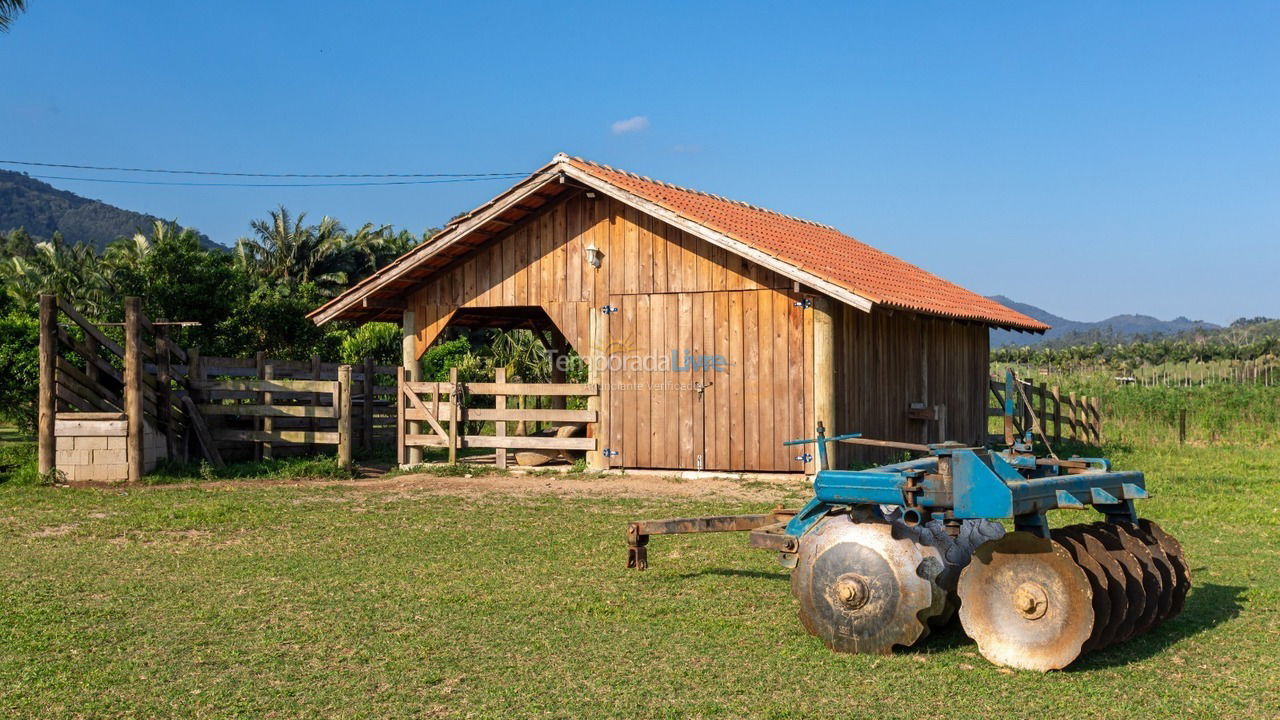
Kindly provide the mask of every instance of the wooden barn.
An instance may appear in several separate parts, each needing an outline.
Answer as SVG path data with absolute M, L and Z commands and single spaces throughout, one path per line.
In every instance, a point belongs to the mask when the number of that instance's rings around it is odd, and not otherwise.
M 545 328 L 586 360 L 599 397 L 592 397 L 590 465 L 600 467 L 800 472 L 814 470 L 798 448 L 782 446 L 784 440 L 811 436 L 819 420 L 832 432 L 860 432 L 869 437 L 914 442 L 949 440 L 985 442 L 988 381 L 988 329 L 994 327 L 1042 333 L 1048 326 L 823 225 L 561 154 L 492 200 L 451 222 L 442 232 L 311 314 L 315 323 L 389 321 L 403 323 L 407 378 L 414 379 L 420 355 L 450 326 Z M 866 448 L 842 447 L 837 464 L 866 459 Z

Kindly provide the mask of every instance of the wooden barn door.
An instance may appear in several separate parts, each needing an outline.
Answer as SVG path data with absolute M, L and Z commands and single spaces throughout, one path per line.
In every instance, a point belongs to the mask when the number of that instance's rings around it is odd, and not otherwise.
M 781 446 L 784 440 L 805 437 L 806 384 L 812 359 L 805 354 L 804 308 L 785 292 L 774 290 L 612 295 L 608 306 L 618 309 L 609 314 L 610 370 L 609 433 L 610 467 L 773 472 L 800 472 L 804 466 L 793 459 L 804 450 Z
M 693 338 L 696 321 L 695 306 L 699 293 L 672 293 L 643 295 L 616 295 L 610 297 L 609 332 L 610 433 L 607 441 L 610 467 L 636 468 L 697 469 L 702 462 L 703 450 L 702 370 L 690 359 L 701 354 L 702 338 Z

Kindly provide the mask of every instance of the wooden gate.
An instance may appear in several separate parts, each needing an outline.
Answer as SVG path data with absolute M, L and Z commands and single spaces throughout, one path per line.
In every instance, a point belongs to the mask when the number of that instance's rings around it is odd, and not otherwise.
M 459 450 L 467 448 L 489 448 L 495 450 L 495 462 L 500 467 L 506 467 L 509 450 L 543 450 L 588 451 L 597 449 L 598 410 L 586 408 L 543 408 L 509 407 L 521 397 L 599 398 L 599 384 L 506 382 L 504 370 L 499 369 L 494 382 L 461 382 L 454 368 L 447 382 L 417 382 L 407 380 L 403 368 L 397 374 L 399 416 L 397 422 L 398 460 L 401 465 L 408 465 L 408 448 L 413 447 L 447 448 L 449 463 L 457 462 Z M 543 423 L 553 426 L 582 424 L 581 436 L 561 437 L 512 433 L 511 422 L 527 427 Z

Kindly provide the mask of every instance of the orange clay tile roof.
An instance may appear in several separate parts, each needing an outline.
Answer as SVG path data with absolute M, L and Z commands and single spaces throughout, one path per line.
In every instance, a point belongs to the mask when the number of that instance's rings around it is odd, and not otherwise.
M 831 227 L 710 194 L 664 183 L 578 158 L 558 157 L 595 177 L 697 223 L 721 233 L 878 304 L 940 316 L 979 321 L 1005 327 L 1041 332 L 1049 326 L 859 241 Z

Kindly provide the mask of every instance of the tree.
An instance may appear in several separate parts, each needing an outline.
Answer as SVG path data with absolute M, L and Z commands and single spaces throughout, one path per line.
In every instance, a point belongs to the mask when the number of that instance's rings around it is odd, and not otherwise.
M 26 10 L 26 0 L 0 0 L 0 31 L 7 32 L 10 25 L 14 18 Z
M 241 270 L 285 294 L 292 294 L 302 284 L 311 284 L 326 298 L 336 295 L 347 286 L 349 270 L 353 264 L 351 247 L 341 223 L 326 215 L 317 226 L 305 225 L 305 213 L 301 213 L 294 219 L 283 205 L 278 210 L 270 212 L 270 220 L 257 220 L 250 222 L 255 238 L 241 238 L 236 244 L 236 259 Z
M 107 266 L 116 297 L 137 296 L 142 297 L 145 314 L 154 319 L 199 322 L 200 326 L 179 328 L 173 330 L 173 338 L 181 347 L 198 346 L 207 354 L 245 354 L 253 351 L 252 347 L 240 347 L 228 342 L 221 326 L 249 299 L 252 286 L 250 280 L 237 271 L 231 256 L 224 253 L 207 252 L 200 247 L 199 234 L 191 228 L 180 228 L 170 223 L 156 222 L 149 237 L 138 233 L 132 239 L 119 241 L 108 248 L 104 262 Z
M 18 304 L 34 311 L 40 294 L 56 294 L 90 317 L 97 317 L 112 298 L 110 279 L 91 246 L 66 243 L 58 232 L 50 241 L 37 243 L 33 246 L 34 252 L 28 256 L 16 255 L 5 260 L 0 267 L 0 276 L 10 297 Z

